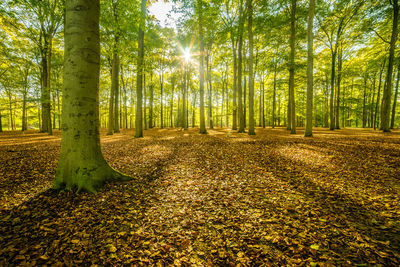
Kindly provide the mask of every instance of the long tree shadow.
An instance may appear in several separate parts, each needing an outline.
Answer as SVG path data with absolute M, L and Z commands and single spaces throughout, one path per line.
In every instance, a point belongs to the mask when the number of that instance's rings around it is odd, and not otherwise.
M 150 238 L 137 231 L 143 223 L 145 211 L 154 191 L 153 181 L 163 175 L 166 167 L 175 159 L 175 148 L 166 142 L 161 141 L 157 144 L 166 148 L 165 153 L 152 160 L 143 168 L 137 169 L 133 168 L 127 173 L 135 175 L 135 180 L 124 183 L 109 183 L 96 195 L 83 193 L 77 194 L 70 192 L 57 192 L 50 189 L 23 203 L 9 210 L 0 211 L 0 265 L 4 266 L 21 264 L 34 265 L 52 264 L 51 265 L 63 264 L 68 266 L 94 264 L 111 265 L 123 263 L 127 264 L 139 261 L 138 251 L 146 251 L 146 241 Z M 151 144 L 152 140 L 141 143 L 142 148 Z M 123 156 L 119 156 L 113 159 L 114 166 Z M 129 149 L 127 153 L 133 153 Z
M 298 214 L 305 222 L 310 216 L 317 220 L 322 220 L 323 224 L 329 225 L 328 229 L 322 230 L 326 235 L 326 239 L 334 241 L 340 239 L 348 241 L 339 245 L 333 244 L 330 249 L 342 255 L 347 253 L 357 261 L 362 263 L 363 258 L 382 258 L 385 264 L 393 265 L 400 260 L 398 252 L 400 248 L 400 232 L 399 225 L 395 223 L 396 219 L 396 215 L 387 210 L 384 203 L 375 204 L 373 199 L 368 201 L 368 196 L 357 195 L 353 195 L 343 192 L 336 186 L 334 178 L 329 182 L 322 182 L 318 179 L 325 179 L 338 174 L 335 174 L 330 171 L 321 172 L 321 168 L 315 166 L 292 158 L 286 157 L 278 153 L 280 146 L 277 146 L 268 153 L 263 155 L 266 160 L 255 164 L 270 169 L 273 165 L 273 175 L 290 185 L 290 188 L 294 190 L 307 200 L 311 212 L 303 211 L 303 214 Z M 357 192 L 357 188 L 354 188 L 354 192 Z M 259 153 L 256 157 L 260 157 Z M 345 175 L 342 179 L 346 179 Z M 387 219 L 391 219 L 389 223 Z

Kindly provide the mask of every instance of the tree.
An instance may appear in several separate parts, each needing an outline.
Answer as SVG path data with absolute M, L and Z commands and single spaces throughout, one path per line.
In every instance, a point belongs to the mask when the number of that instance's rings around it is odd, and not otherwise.
M 135 138 L 143 137 L 143 127 L 142 110 L 142 106 L 143 98 L 142 100 L 143 88 L 143 73 L 144 69 L 143 65 L 144 57 L 144 29 L 145 25 L 146 7 L 146 0 L 142 0 L 141 3 L 141 13 L 142 11 L 139 30 L 138 48 L 137 67 L 137 97 L 136 113 L 135 134 Z
M 54 188 L 70 190 L 75 188 L 79 191 L 96 192 L 105 182 L 118 179 L 126 180 L 130 179 L 111 168 L 105 160 L 100 149 L 99 126 L 99 95 L 100 51 L 99 28 L 100 5 L 99 0 L 66 0 L 65 29 L 65 43 L 64 74 L 62 124 L 62 136 L 60 157 L 54 183 Z
M 315 0 L 310 0 L 309 7 L 308 19 L 307 40 L 308 55 L 307 62 L 307 101 L 306 122 L 305 137 L 312 137 L 313 103 L 313 23 L 315 4 Z
M 248 28 L 249 50 L 249 67 L 248 65 L 249 71 L 249 130 L 248 134 L 251 135 L 255 135 L 255 131 L 254 110 L 254 84 L 253 63 L 253 28 L 252 30 L 253 24 L 252 25 L 253 15 L 253 9 L 252 0 L 247 0 L 248 23 Z
M 384 132 L 390 132 L 390 110 L 392 91 L 392 79 L 394 56 L 395 49 L 398 33 L 398 25 L 399 7 L 398 0 L 389 0 L 389 1 L 393 8 L 393 14 L 392 31 L 389 51 L 388 66 L 384 90 L 383 89 L 382 110 L 381 127 Z
M 203 17 L 202 13 L 203 5 L 203 0 L 197 0 L 198 23 L 199 33 L 199 37 L 200 59 L 199 69 L 200 81 L 200 132 L 201 134 L 205 134 L 207 133 L 205 125 L 204 99 L 204 53 L 203 28 Z
M 288 117 L 288 125 L 290 125 L 291 134 L 296 134 L 296 123 L 295 100 L 294 76 L 295 68 L 295 49 L 296 27 L 296 8 L 297 0 L 292 0 L 291 5 L 291 22 L 290 26 L 291 30 L 290 39 L 290 45 L 289 68 L 289 101 L 288 108 L 289 106 Z

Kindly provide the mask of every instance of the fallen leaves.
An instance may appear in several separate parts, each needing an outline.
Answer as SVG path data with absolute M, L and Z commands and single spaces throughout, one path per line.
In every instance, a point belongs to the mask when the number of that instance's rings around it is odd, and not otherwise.
M 59 136 L 48 137 L 38 134 L 0 136 L 0 174 L 1 184 L 0 207 L 0 265 L 80 265 L 84 264 L 103 265 L 154 265 L 233 266 L 286 265 L 373 265 L 398 266 L 400 259 L 399 251 L 400 239 L 400 166 L 400 139 L 398 134 L 380 135 L 372 133 L 359 136 L 357 131 L 344 130 L 332 132 L 318 130 L 312 139 L 289 135 L 283 130 L 258 130 L 257 135 L 252 137 L 227 130 L 212 131 L 206 136 L 197 134 L 197 130 L 182 131 L 154 129 L 146 132 L 145 139 L 133 139 L 131 130 L 115 136 L 102 137 L 104 155 L 113 167 L 137 178 L 132 182 L 109 184 L 96 195 L 65 192 L 59 193 L 49 190 L 57 163 Z

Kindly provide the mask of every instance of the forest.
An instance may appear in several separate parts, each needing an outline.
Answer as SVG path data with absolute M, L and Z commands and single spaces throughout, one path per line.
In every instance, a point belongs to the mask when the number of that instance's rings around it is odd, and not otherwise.
M 108 266 L 398 266 L 400 262 L 400 127 L 399 86 L 400 81 L 399 6 L 398 0 L 3 0 L 0 5 L 0 265 Z

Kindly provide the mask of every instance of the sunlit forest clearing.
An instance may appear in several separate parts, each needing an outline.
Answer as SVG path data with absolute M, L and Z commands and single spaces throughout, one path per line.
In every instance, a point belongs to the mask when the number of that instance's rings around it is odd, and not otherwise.
M 127 0 L 5 0 L 0 3 L 0 266 L 282 266 L 400 266 L 400 114 L 398 105 L 400 74 L 398 39 L 399 0 L 370 1 L 356 0 L 183 0 L 165 1 Z

